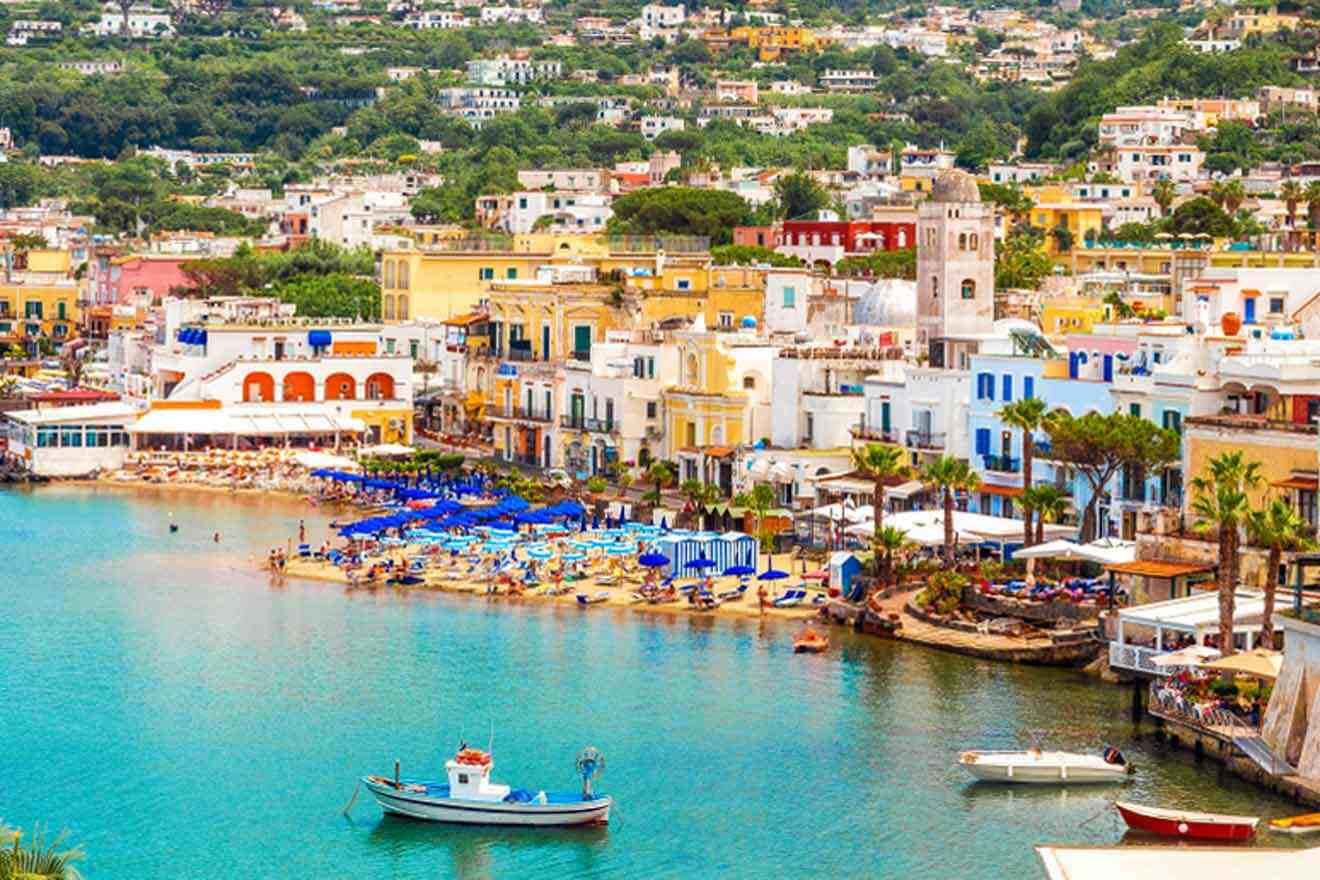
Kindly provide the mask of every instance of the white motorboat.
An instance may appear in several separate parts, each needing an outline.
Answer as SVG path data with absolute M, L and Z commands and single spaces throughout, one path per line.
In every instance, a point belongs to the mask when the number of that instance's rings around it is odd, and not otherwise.
M 584 749 L 577 759 L 577 767 L 582 779 L 582 790 L 578 792 L 530 791 L 492 783 L 489 777 L 493 764 L 489 752 L 462 747 L 454 759 L 446 762 L 447 783 L 400 779 L 396 762 L 395 779 L 369 775 L 361 780 L 385 812 L 424 820 L 463 824 L 545 826 L 600 825 L 608 823 L 613 798 L 592 793 L 591 780 L 604 770 L 604 758 L 595 748 Z
M 1020 751 L 965 751 L 959 754 L 958 762 L 978 781 L 1027 784 L 1056 784 L 1118 783 L 1129 780 L 1134 770 L 1117 749 L 1108 748 L 1103 755 L 1090 755 L 1057 751 L 1047 751 L 1035 747 Z

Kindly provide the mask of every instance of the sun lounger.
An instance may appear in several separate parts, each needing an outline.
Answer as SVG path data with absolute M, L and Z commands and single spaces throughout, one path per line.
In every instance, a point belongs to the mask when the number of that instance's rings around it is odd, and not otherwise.
M 776 608 L 792 607 L 800 604 L 806 599 L 807 595 L 806 591 L 802 589 L 788 589 L 784 594 L 773 600 L 771 604 Z
M 745 595 L 748 589 L 748 585 L 744 584 L 737 588 L 721 592 L 717 594 L 717 598 L 722 602 L 737 601 L 742 599 Z

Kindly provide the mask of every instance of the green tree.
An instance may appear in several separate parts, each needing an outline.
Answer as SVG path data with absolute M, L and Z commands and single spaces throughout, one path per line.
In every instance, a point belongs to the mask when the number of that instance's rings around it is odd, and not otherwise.
M 273 285 L 269 292 L 281 301 L 296 304 L 298 315 L 310 317 L 339 317 L 377 320 L 380 314 L 380 289 L 374 281 L 337 273 L 323 275 L 304 275 Z
M 1219 648 L 1224 657 L 1234 653 L 1233 630 L 1236 591 L 1240 573 L 1240 531 L 1250 523 L 1252 510 L 1249 494 L 1263 483 L 1259 461 L 1247 461 L 1240 449 L 1215 456 L 1208 462 L 1207 469 L 1190 481 L 1193 493 L 1192 512 L 1198 518 L 1194 528 L 1200 531 L 1216 531 L 1218 544 Z
M 916 279 L 916 248 L 906 248 L 892 251 L 878 251 L 868 254 L 845 257 L 836 263 L 833 270 L 834 274 L 845 277 L 893 278 L 911 280 Z
M 1034 433 L 1043 427 L 1047 416 L 1047 408 L 1045 402 L 1039 398 L 1031 397 L 1018 400 L 1006 405 L 999 413 L 999 417 L 1006 426 L 1020 430 L 1022 437 L 1022 450 L 1023 484 L 1025 488 L 1033 487 Z M 1033 535 L 1031 509 L 1024 511 L 1024 546 L 1031 546 Z
M 872 548 L 877 561 L 877 576 L 882 586 L 896 586 L 895 572 L 896 572 L 895 560 L 917 546 L 908 540 L 904 531 L 892 526 L 886 526 L 875 533 Z
M 819 212 L 827 208 L 830 202 L 829 195 L 812 176 L 801 171 L 796 171 L 790 174 L 780 176 L 775 182 L 774 189 L 778 208 L 777 212 L 780 217 L 791 220 L 814 219 Z
M 921 476 L 924 482 L 937 488 L 941 495 L 943 509 L 944 531 L 944 557 L 946 566 L 952 568 L 954 561 L 955 534 L 954 525 L 954 500 L 956 492 L 973 492 L 979 485 L 979 476 L 970 467 L 967 462 L 945 454 L 929 465 Z
M 748 266 L 761 264 L 776 267 L 800 267 L 804 265 L 802 260 L 796 256 L 781 254 L 769 248 L 752 245 L 719 245 L 711 248 L 712 261 L 716 265 L 737 265 Z
M 1125 413 L 1099 414 L 1092 411 L 1081 417 L 1073 417 L 1059 409 L 1050 415 L 1043 426 L 1051 442 L 1053 459 L 1067 464 L 1085 479 L 1090 489 L 1090 497 L 1083 513 L 1082 534 L 1084 542 L 1092 540 L 1096 533 L 1096 514 L 1099 502 L 1109 483 L 1126 467 L 1138 473 L 1152 473 L 1180 459 L 1181 444 L 1178 435 L 1173 431 L 1159 428 L 1146 419 Z
M 1151 195 L 1160 209 L 1161 217 L 1168 217 L 1176 196 L 1176 187 L 1170 178 L 1160 178 L 1152 189 Z
M 665 235 L 687 235 L 707 237 L 713 245 L 729 244 L 733 227 L 747 223 L 750 213 L 749 205 L 739 196 L 728 191 L 699 189 L 679 186 L 641 189 L 618 198 L 612 204 L 614 214 L 609 223 L 609 232 L 618 234 Z
M 1169 231 L 1176 234 L 1199 235 L 1207 235 L 1213 237 L 1232 237 L 1236 235 L 1236 224 L 1233 218 L 1207 197 L 1196 197 L 1180 203 L 1166 223 Z
M 883 528 L 884 491 L 886 482 L 907 473 L 908 469 L 904 461 L 904 453 L 900 447 L 875 443 L 869 443 L 864 446 L 853 448 L 851 455 L 853 471 L 859 475 L 872 481 L 874 502 L 873 507 L 874 533 L 877 541 Z M 881 575 L 879 566 L 881 558 L 876 554 L 877 578 Z
M 661 502 L 663 489 L 673 483 L 675 476 L 674 468 L 667 462 L 660 459 L 652 462 L 645 474 L 645 481 L 651 483 L 654 487 L 652 491 L 645 494 L 642 499 L 657 505 Z
M 1273 615 L 1278 588 L 1282 557 L 1285 552 L 1308 551 L 1316 549 L 1313 529 L 1308 521 L 1283 499 L 1273 498 L 1262 508 L 1250 512 L 1246 523 L 1248 533 L 1254 543 L 1267 549 L 1266 581 L 1260 645 L 1268 649 L 1275 648 Z
M 996 244 L 996 287 L 1002 289 L 1036 289 L 1044 278 L 1053 272 L 1053 262 L 1043 248 L 1041 235 L 1038 230 L 1027 229 L 1019 225 L 1003 241 Z
M 1303 188 L 1296 180 L 1285 180 L 1280 188 L 1279 197 L 1285 203 L 1286 217 L 1288 230 L 1284 239 L 1289 250 L 1295 248 L 1295 219 L 1298 205 L 1305 199 L 1305 192 Z
M 1035 544 L 1044 543 L 1044 524 L 1049 523 L 1056 523 L 1061 520 L 1070 502 L 1070 497 L 1059 488 L 1051 484 L 1045 483 L 1024 490 L 1022 500 L 1023 508 L 1031 511 L 1035 520 Z
M 738 493 L 733 500 L 733 505 L 752 511 L 755 515 L 755 529 L 758 540 L 763 551 L 769 551 L 773 546 L 773 537 L 769 532 L 767 526 L 767 514 L 774 508 L 775 500 L 774 489 L 767 483 L 757 483 L 750 492 Z
M 25 842 L 23 833 L 0 824 L 0 880 L 79 880 L 81 875 L 75 864 L 85 857 L 79 848 L 63 849 L 65 836 L 61 835 L 50 841 L 46 840 L 40 828 L 35 829 Z

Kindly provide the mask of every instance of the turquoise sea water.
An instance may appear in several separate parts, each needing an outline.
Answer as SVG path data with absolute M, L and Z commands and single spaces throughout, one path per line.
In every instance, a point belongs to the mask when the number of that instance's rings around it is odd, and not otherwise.
M 1049 728 L 1054 746 L 1089 750 L 1114 742 L 1141 768 L 1136 782 L 1121 792 L 1130 799 L 1214 810 L 1288 814 L 1289 806 L 1133 735 L 1127 693 L 1066 671 L 1013 668 L 835 632 L 836 650 L 822 657 L 793 656 L 787 626 L 506 603 L 429 594 L 354 594 L 317 582 L 272 586 L 253 560 L 293 535 L 306 508 L 285 502 L 166 492 L 155 495 L 56 486 L 29 493 L 0 493 L 0 640 L 6 659 L 0 670 L 0 816 L 11 825 L 63 827 L 88 851 L 91 878 L 342 877 L 750 877 L 1037 878 L 1034 842 L 1114 843 L 1122 833 L 1104 809 L 1117 789 L 1028 790 L 971 786 L 952 762 L 962 747 L 1014 747 L 1023 728 Z M 607 830 L 489 832 L 387 819 L 363 796 L 347 819 L 340 813 L 362 773 L 388 773 L 399 757 L 405 775 L 437 775 L 461 737 L 484 746 L 493 722 L 496 780 L 530 788 L 571 788 L 576 750 L 590 743 L 606 753 L 607 771 L 597 788 L 617 796 L 617 817 Z M 307 515 L 310 538 L 325 535 L 325 519 Z M 171 512 L 181 531 L 166 532 Z

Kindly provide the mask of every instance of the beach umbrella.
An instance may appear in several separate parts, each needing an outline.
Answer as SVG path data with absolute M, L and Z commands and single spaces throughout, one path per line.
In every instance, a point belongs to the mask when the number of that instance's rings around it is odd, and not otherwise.
M 554 553 L 550 548 L 542 546 L 532 546 L 526 548 L 526 552 L 529 558 L 539 560 L 548 560 L 554 557 Z
M 660 525 L 661 531 L 668 532 L 669 529 L 666 517 L 662 517 L 662 520 Z
M 628 543 L 613 543 L 605 550 L 610 555 L 618 556 L 631 555 L 636 552 L 636 546 Z
M 670 559 L 662 554 L 653 552 L 641 555 L 638 559 L 638 563 L 644 567 L 653 568 L 664 567 L 670 563 Z
M 689 569 L 695 569 L 699 570 L 718 566 L 715 561 L 703 556 L 688 562 L 685 567 Z
M 757 569 L 750 565 L 740 564 L 728 567 L 723 572 L 723 576 L 732 576 L 743 577 L 752 575 L 757 573 Z
M 561 559 L 566 562 L 572 562 L 581 561 L 587 558 L 585 553 L 577 552 L 567 552 L 562 554 L 561 555 Z
M 767 581 L 772 581 L 790 577 L 790 573 L 773 568 L 773 556 L 771 555 L 768 560 L 768 566 L 767 570 L 758 575 L 758 580 Z

